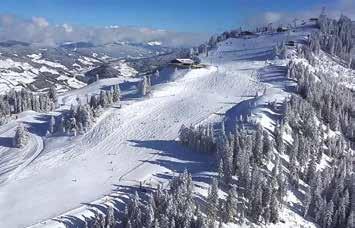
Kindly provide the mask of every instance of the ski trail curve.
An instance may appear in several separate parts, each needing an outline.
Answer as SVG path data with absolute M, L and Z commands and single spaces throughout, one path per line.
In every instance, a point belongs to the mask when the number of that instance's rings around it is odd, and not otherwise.
M 42 138 L 39 136 L 34 134 L 30 134 L 30 143 L 32 143 L 28 153 L 32 155 L 23 162 L 16 168 L 15 168 L 7 178 L 7 179 L 2 182 L 1 184 L 4 184 L 9 181 L 15 178 L 20 172 L 34 161 L 41 153 L 43 151 L 44 145 Z

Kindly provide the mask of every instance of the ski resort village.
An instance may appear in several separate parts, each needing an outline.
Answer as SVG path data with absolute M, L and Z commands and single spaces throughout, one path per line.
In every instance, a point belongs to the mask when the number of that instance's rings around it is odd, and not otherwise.
M 264 227 L 355 228 L 355 60 L 355 21 L 346 13 L 336 16 L 325 8 L 303 19 L 289 18 L 290 23 L 262 23 L 249 27 L 242 25 L 204 37 L 197 43 L 184 46 L 178 42 L 185 33 L 114 26 L 95 29 L 89 33 L 82 27 L 48 24 L 44 18 L 20 19 L 10 15 L 0 15 L 0 228 L 211 228 Z M 16 29 L 23 31 L 18 37 L 8 37 Z M 34 30 L 30 33 L 26 26 L 39 29 L 39 37 Z M 63 39 L 52 39 L 53 33 Z M 128 33 L 140 38 L 129 38 Z

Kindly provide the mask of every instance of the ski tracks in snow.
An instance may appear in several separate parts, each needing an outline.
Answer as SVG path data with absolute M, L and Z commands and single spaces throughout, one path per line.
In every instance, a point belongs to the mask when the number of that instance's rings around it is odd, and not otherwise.
M 42 151 L 43 151 L 44 145 L 43 141 L 41 137 L 33 134 L 30 134 L 30 147 L 28 155 L 30 155 L 27 159 L 23 161 L 21 165 L 20 165 L 14 170 L 13 170 L 4 183 L 13 179 L 25 168 L 32 163 L 35 159 L 39 157 Z
M 3 138 L 5 135 L 7 141 L 6 145 L 1 146 L 0 150 L 0 154 L 2 155 L 1 159 L 0 174 L 1 172 L 0 181 L 0 186 L 13 179 L 26 167 L 34 161 L 40 155 L 44 148 L 42 139 L 40 136 L 30 133 L 29 134 L 29 140 L 27 144 L 24 148 L 12 148 L 12 139 L 17 126 L 17 121 L 13 121 L 8 124 L 2 127 L 0 131 L 0 134 Z M 11 160 L 6 160 L 7 157 L 11 158 Z
M 224 112 L 237 103 L 250 98 L 244 95 L 254 93 L 256 88 L 252 83 L 253 78 L 250 74 L 261 65 L 252 63 L 235 62 L 228 64 L 223 64 L 218 67 L 192 70 L 177 80 L 158 87 L 149 97 L 132 102 L 128 105 L 123 105 L 122 109 L 111 109 L 104 113 L 92 129 L 85 135 L 58 145 L 54 148 L 49 145 L 44 149 L 45 159 L 38 159 L 36 163 L 28 167 L 31 162 L 20 168 L 23 172 L 21 183 L 7 185 L 5 191 L 12 192 L 28 187 L 28 191 L 11 195 L 10 199 L 4 202 L 0 202 L 0 206 L 9 205 L 13 201 L 17 201 L 16 205 L 11 205 L 11 213 L 20 213 L 29 209 L 29 205 L 39 209 L 17 220 L 9 221 L 3 224 L 11 224 L 26 225 L 35 223 L 50 217 L 56 216 L 74 208 L 83 202 L 91 202 L 112 191 L 112 185 L 133 179 L 139 181 L 151 176 L 156 173 L 164 172 L 175 168 L 168 165 L 189 161 L 191 155 L 186 154 L 182 161 L 170 154 L 177 152 L 174 141 L 182 124 L 187 126 L 199 124 L 219 112 Z M 12 217 L 10 213 L 5 212 L 0 214 L 0 219 Z M 45 186 L 36 186 L 36 183 L 44 182 Z M 50 203 L 43 199 L 51 199 Z

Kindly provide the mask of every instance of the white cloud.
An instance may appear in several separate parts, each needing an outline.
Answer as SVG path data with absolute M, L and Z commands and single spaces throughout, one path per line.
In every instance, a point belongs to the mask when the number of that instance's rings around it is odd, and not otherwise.
M 0 15 L 0 40 L 15 40 L 40 44 L 45 45 L 54 45 L 68 41 L 79 42 L 77 41 L 91 42 L 95 44 L 100 44 L 114 42 L 130 41 L 131 42 L 148 42 L 152 40 L 160 40 L 164 45 L 171 46 L 190 46 L 197 45 L 203 42 L 207 39 L 207 34 L 191 33 L 186 33 L 146 28 L 140 28 L 116 26 L 100 27 L 93 27 L 75 26 L 67 24 L 59 25 L 51 25 L 45 18 L 39 17 L 34 17 L 30 20 L 23 19 L 12 15 Z
M 62 25 L 64 29 L 67 33 L 69 33 L 73 32 L 73 27 L 67 24 L 64 24 Z
M 45 18 L 41 17 L 33 17 L 32 20 L 34 24 L 41 28 L 44 28 L 49 26 L 49 23 Z
M 105 27 L 109 29 L 111 28 L 112 29 L 116 29 L 121 27 L 117 25 L 112 25 Z
M 281 19 L 282 15 L 280 13 L 272 12 L 268 12 L 264 13 L 265 22 L 268 23 L 273 23 L 277 22 Z

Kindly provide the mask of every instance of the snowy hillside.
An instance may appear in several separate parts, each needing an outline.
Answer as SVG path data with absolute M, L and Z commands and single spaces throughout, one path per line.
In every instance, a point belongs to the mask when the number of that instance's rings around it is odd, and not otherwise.
M 104 61 L 97 56 L 67 54 L 70 61 L 76 61 L 70 66 L 62 61 L 46 58 L 44 53 L 31 53 L 14 61 L 16 56 L 1 56 L 4 73 L 4 89 L 8 89 L 5 79 L 10 77 L 15 86 L 25 84 L 35 85 L 37 78 L 46 73 L 65 80 L 68 86 L 75 89 L 58 95 L 56 109 L 50 113 L 23 112 L 6 124 L 0 127 L 0 227 L 88 227 L 88 221 L 115 208 L 115 215 L 121 226 L 132 223 L 133 227 L 143 227 L 138 218 L 150 216 L 150 223 L 172 224 L 145 211 L 137 218 L 138 207 L 149 211 L 145 204 L 153 207 L 151 200 L 143 205 L 139 204 L 135 192 L 144 198 L 146 192 L 153 191 L 157 201 L 167 196 L 171 207 L 182 204 L 186 210 L 178 206 L 170 211 L 162 209 L 161 214 L 177 215 L 173 223 L 189 219 L 197 223 L 205 220 L 217 226 L 217 221 L 227 227 L 267 227 L 317 227 L 319 216 L 313 204 L 307 204 L 308 191 L 312 191 L 312 202 L 322 202 L 322 214 L 325 208 L 341 208 L 339 202 L 344 202 L 344 214 L 348 214 L 349 189 L 346 184 L 340 185 L 338 193 L 330 201 L 319 188 L 332 192 L 331 178 L 344 180 L 350 173 L 341 167 L 349 167 L 349 159 L 350 150 L 343 131 L 348 125 L 349 97 L 343 100 L 340 84 L 351 87 L 355 73 L 339 58 L 315 47 L 313 53 L 309 54 L 308 44 L 312 33 L 319 30 L 313 22 L 282 32 L 270 31 L 225 38 L 199 53 L 203 69 L 172 69 L 147 63 L 164 61 L 160 54 L 152 59 L 111 61 L 106 65 L 93 69 L 89 68 Z M 78 123 L 73 132 L 54 132 L 52 120 L 71 115 L 70 121 L 89 119 L 87 109 L 92 108 L 99 102 L 104 107 L 95 107 L 94 116 L 86 128 L 85 121 Z M 23 148 L 15 148 L 12 143 L 17 127 L 21 122 L 29 131 L 28 142 Z M 121 78 L 102 77 L 88 86 L 72 78 L 76 74 L 83 74 L 84 68 L 92 79 L 97 74 L 122 74 Z M 168 82 L 155 84 L 150 89 L 150 76 L 157 68 L 161 78 L 170 78 Z M 321 106 L 318 101 L 326 98 L 332 101 L 332 106 L 320 111 L 311 106 Z M 177 185 L 168 194 L 156 195 L 158 183 L 165 188 Z M 334 83 L 324 86 L 327 90 L 319 89 L 317 82 L 328 82 L 330 77 Z M 237 211 L 226 209 L 233 197 Z M 143 79 L 134 77 L 138 74 L 137 69 L 147 74 Z M 340 217 L 333 224 L 343 224 L 345 217 Z M 117 102 L 112 101 L 116 91 L 121 97 Z M 176 177 L 186 169 L 191 174 L 191 178 L 186 174 Z M 333 212 L 327 211 L 320 217 L 333 216 Z M 213 178 L 220 178 L 213 185 L 209 187 Z M 321 171 L 326 172 L 322 185 Z M 155 47 L 160 45 L 152 41 L 150 45 Z M 79 48 L 68 44 L 66 48 Z M 298 154 L 293 156 L 296 145 Z M 334 114 L 338 110 L 340 118 Z
M 8 51 L 1 50 L 0 61 L 0 67 L 1 71 L 0 76 L 0 84 L 2 93 L 6 92 L 13 88 L 27 88 L 34 91 L 39 91 L 53 86 L 57 86 L 59 90 L 65 91 L 74 88 L 79 88 L 85 85 L 74 77 L 82 72 L 96 66 L 102 62 L 96 59 L 83 56 L 74 55 L 51 50 L 29 51 L 9 53 Z
M 33 91 L 40 91 L 45 90 L 52 86 L 56 86 L 59 91 L 65 91 L 82 87 L 86 84 L 86 80 L 83 80 L 85 73 L 109 61 L 125 58 L 132 58 L 139 59 L 174 52 L 174 49 L 162 47 L 151 47 L 150 45 L 126 44 L 110 44 L 98 46 L 84 43 L 65 43 L 56 48 L 50 47 L 41 48 L 31 44 L 12 41 L 0 43 L 0 89 L 2 94 L 13 88 L 19 89 L 22 88 L 27 88 Z M 124 64 L 119 70 L 118 74 L 127 75 L 135 71 Z

